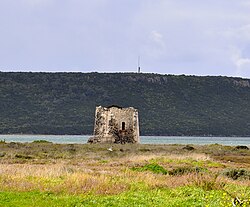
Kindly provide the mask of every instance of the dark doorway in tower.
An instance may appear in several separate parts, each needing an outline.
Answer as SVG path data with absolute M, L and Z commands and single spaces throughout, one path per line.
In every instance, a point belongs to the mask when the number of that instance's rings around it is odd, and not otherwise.
M 125 130 L 125 122 L 122 122 L 122 130 Z

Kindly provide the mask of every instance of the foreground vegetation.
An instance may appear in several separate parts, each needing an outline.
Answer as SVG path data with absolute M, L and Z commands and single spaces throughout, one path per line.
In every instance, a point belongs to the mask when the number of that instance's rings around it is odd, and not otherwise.
M 0 144 L 0 206 L 81 206 L 191 206 L 234 206 L 250 206 L 250 150 L 216 144 L 200 146 L 166 145 L 113 145 L 113 151 L 106 150 L 111 145 L 67 144 L 55 144 L 42 141 L 31 143 L 5 143 L 3 140 Z
M 250 115 L 250 79 L 222 77 L 206 77 L 163 75 L 157 74 L 117 73 L 7 73 L 0 72 L 0 134 L 13 134 L 17 133 L 30 134 L 92 134 L 94 122 L 95 107 L 99 105 L 105 106 L 114 105 L 119 105 L 123 107 L 128 107 L 133 106 L 139 110 L 140 128 L 142 135 L 185 135 L 244 136 L 250 136 L 250 129 L 249 125 Z

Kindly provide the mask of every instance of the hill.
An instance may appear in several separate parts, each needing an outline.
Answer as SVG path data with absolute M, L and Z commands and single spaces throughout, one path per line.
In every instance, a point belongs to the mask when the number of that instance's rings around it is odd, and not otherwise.
M 105 106 L 116 105 L 125 107 L 132 106 L 139 109 L 140 127 L 141 135 L 185 135 L 250 136 L 250 80 L 238 78 L 220 77 L 207 77 L 163 75 L 157 74 L 117 73 L 17 73 L 0 72 L 0 134 L 16 133 L 35 134 L 92 134 L 93 130 L 95 107 L 99 105 Z

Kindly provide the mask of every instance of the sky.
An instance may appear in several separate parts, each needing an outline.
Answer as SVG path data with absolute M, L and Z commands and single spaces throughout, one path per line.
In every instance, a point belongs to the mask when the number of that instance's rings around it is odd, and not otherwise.
M 138 57 L 140 57 L 140 64 L 142 72 L 168 74 L 205 75 L 212 75 L 233 76 L 250 78 L 250 0 L 209 0 L 205 1 L 197 0 L 0 0 L 0 71 L 67 72 L 136 72 L 138 65 Z

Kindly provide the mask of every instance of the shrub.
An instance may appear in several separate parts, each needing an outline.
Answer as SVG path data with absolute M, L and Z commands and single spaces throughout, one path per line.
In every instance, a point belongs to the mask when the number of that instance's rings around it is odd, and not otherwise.
M 141 172 L 146 171 L 150 171 L 156 174 L 164 174 L 164 175 L 168 174 L 168 171 L 163 167 L 155 163 L 150 163 L 152 164 L 147 164 L 142 167 L 133 167 L 132 170 Z
M 3 157 L 7 154 L 5 152 L 0 152 L 0 157 Z
M 0 144 L 5 144 L 6 142 L 6 140 L 4 139 L 2 140 L 0 140 Z
M 235 150 L 248 150 L 250 149 L 246 146 L 237 146 L 236 145 Z
M 206 171 L 208 169 L 197 167 L 180 167 L 176 168 L 170 171 L 169 174 L 172 175 L 176 176 L 181 175 L 195 172 L 197 173 Z
M 224 175 L 234 180 L 241 179 L 249 179 L 250 181 L 250 171 L 243 169 L 229 169 L 225 171 L 224 170 L 223 175 Z
M 15 158 L 26 159 L 32 159 L 32 156 L 28 155 L 25 155 L 17 154 L 16 153 Z
M 191 186 L 192 185 L 193 185 L 197 187 L 201 188 L 206 191 L 217 190 L 224 190 L 225 183 L 221 181 L 218 180 L 219 174 L 217 173 L 213 174 L 215 173 L 205 174 L 207 173 L 199 173 L 194 176 L 191 177 L 189 181 Z
M 142 152 L 147 152 L 152 151 L 150 149 L 146 148 L 143 148 L 141 149 L 138 150 Z
M 33 143 L 52 143 L 52 142 L 45 140 L 34 140 Z
M 182 149 L 190 151 L 193 151 L 195 148 L 189 145 L 187 145 L 182 148 Z

